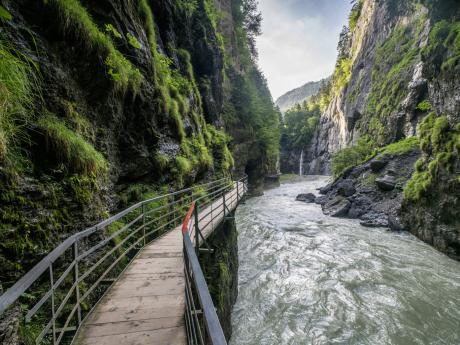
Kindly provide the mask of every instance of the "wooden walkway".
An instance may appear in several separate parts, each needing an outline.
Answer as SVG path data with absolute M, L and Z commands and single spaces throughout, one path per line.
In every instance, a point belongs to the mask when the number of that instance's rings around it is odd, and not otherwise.
M 83 345 L 187 345 L 184 321 L 185 301 L 185 286 L 183 256 L 183 244 L 181 228 L 178 227 L 145 247 L 137 256 L 88 317 L 75 338 L 74 344 Z M 223 198 L 219 198 L 208 207 L 200 211 L 200 218 L 208 213 L 199 223 L 201 231 L 205 237 L 209 236 L 223 220 Z M 237 195 L 237 188 L 239 188 L 239 195 L 243 195 L 243 183 L 238 183 L 234 189 L 226 194 L 226 205 L 229 210 L 234 210 L 238 204 Z

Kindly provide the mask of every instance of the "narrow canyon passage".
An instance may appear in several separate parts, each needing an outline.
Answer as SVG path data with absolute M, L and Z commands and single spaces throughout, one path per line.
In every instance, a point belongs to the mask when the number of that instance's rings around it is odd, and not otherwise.
M 374 229 L 364 228 L 355 220 L 332 218 L 323 215 L 319 205 L 295 201 L 296 194 L 314 192 L 327 181 L 326 177 L 306 177 L 302 182 L 282 184 L 279 188 L 267 191 L 264 196 L 250 199 L 237 210 L 236 218 L 239 235 L 239 296 L 232 315 L 233 331 L 231 345 L 334 344 L 460 344 L 460 264 L 437 251 L 408 233 L 395 233 L 378 228 Z

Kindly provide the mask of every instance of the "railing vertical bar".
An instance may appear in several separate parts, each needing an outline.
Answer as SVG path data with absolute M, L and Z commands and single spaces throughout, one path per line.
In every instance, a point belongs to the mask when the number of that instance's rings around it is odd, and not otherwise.
M 225 196 L 226 194 L 224 190 L 223 193 L 223 214 L 225 219 L 226 213 L 226 208 L 225 210 L 226 206 L 226 200 Z
M 199 257 L 199 247 L 200 249 L 199 234 L 200 231 L 199 226 L 199 221 L 198 202 L 197 204 L 196 202 L 194 211 L 195 233 L 195 248 L 197 256 Z
M 143 222 L 143 247 L 145 247 L 146 243 L 146 224 L 145 226 L 146 222 L 145 208 L 145 204 L 142 204 L 142 208 Z
M 81 310 L 80 299 L 79 278 L 79 269 L 78 250 L 78 240 L 74 242 L 73 247 L 73 260 L 75 261 L 74 270 L 74 284 L 76 284 L 75 291 L 76 300 L 77 308 L 77 329 L 81 324 L 82 319 Z
M 55 302 L 54 283 L 53 265 L 52 262 L 49 266 L 49 274 L 51 289 L 51 306 L 52 324 L 52 328 L 53 344 L 56 344 L 56 331 L 55 312 Z

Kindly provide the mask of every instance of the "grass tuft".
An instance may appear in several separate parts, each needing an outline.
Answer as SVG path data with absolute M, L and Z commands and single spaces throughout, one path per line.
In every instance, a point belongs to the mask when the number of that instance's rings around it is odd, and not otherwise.
M 0 4 L 0 19 L 8 21 L 12 19 L 12 17 L 11 13 L 2 6 Z
M 65 29 L 73 32 L 75 36 L 85 43 L 91 48 L 103 53 L 106 55 L 104 62 L 106 66 L 107 73 L 112 79 L 117 90 L 124 92 L 130 89 L 135 93 L 138 93 L 142 82 L 142 75 L 139 70 L 116 49 L 109 35 L 99 29 L 87 11 L 78 0 L 48 0 L 47 2 L 56 6 L 62 15 Z M 108 24 L 105 29 L 109 28 L 110 34 L 117 36 L 118 31 Z
M 420 145 L 420 141 L 418 137 L 409 137 L 388 145 L 384 147 L 379 150 L 379 153 L 386 155 L 401 155 L 409 152 L 418 149 Z
M 37 75 L 36 66 L 26 56 L 22 54 L 5 39 L 0 36 L 0 162 L 5 161 L 8 155 L 12 154 L 19 142 L 27 139 L 25 128 L 31 122 L 35 100 L 40 94 L 40 81 Z
M 71 172 L 100 176 L 108 172 L 108 163 L 102 154 L 98 151 L 80 135 L 68 128 L 64 122 L 52 114 L 48 114 L 39 119 L 38 124 L 44 132 L 46 136 L 48 146 L 56 153 L 58 159 L 62 161 Z

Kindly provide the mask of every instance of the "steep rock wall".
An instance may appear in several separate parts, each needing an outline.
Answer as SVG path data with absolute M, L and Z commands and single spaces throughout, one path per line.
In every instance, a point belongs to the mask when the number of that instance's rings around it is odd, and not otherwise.
M 317 131 L 306 148 L 307 156 L 305 171 L 312 173 L 331 173 L 331 155 L 344 148 L 354 146 L 360 138 L 367 137 L 377 152 L 396 151 L 392 161 L 407 163 L 401 173 L 411 171 L 411 175 L 400 179 L 401 185 L 397 196 L 396 209 L 385 213 L 384 217 L 398 217 L 396 229 L 404 228 L 441 251 L 456 259 L 460 258 L 460 214 L 459 209 L 460 191 L 459 96 L 460 52 L 460 4 L 455 1 L 420 1 L 367 0 L 359 2 L 358 11 L 350 15 L 350 33 L 345 32 L 339 45 L 339 57 L 330 90 L 330 102 L 322 114 Z M 346 183 L 359 184 L 372 161 L 368 159 L 353 170 L 346 169 L 336 181 L 339 186 L 341 179 L 348 179 Z M 403 147 L 411 136 L 420 142 L 415 164 L 403 157 L 408 148 Z M 392 202 L 391 193 L 385 191 L 373 207 L 381 203 Z M 352 204 L 356 199 L 356 195 L 346 197 Z M 361 176 L 350 176 L 350 172 L 360 172 Z M 331 195 L 337 195 L 339 189 L 334 189 Z
M 415 1 L 399 4 L 392 1 L 381 1 L 367 0 L 362 2 L 362 8 L 356 24 L 347 36 L 343 56 L 340 60 L 346 61 L 350 65 L 345 85 L 340 85 L 336 78 L 332 81 L 331 101 L 321 118 L 317 137 L 313 139 L 308 149 L 310 163 L 305 170 L 311 173 L 331 173 L 330 164 L 331 155 L 341 149 L 356 142 L 362 136 L 367 135 L 371 137 L 380 145 L 388 144 L 409 135 L 414 135 L 416 126 L 420 119 L 415 109 L 419 101 L 425 99 L 427 88 L 426 81 L 421 74 L 423 67 L 420 53 L 426 43 L 430 25 L 427 8 Z
M 276 113 L 265 83 L 248 52 L 246 32 L 241 19 L 237 23 L 232 17 L 240 11 L 241 1 L 127 0 L 51 0 L 15 1 L 1 0 L 0 5 L 0 80 L 0 265 L 0 282 L 5 289 L 64 238 L 139 200 L 220 176 L 248 172 L 253 186 L 261 185 L 266 173 L 276 168 L 276 152 L 268 153 L 267 141 L 259 136 L 260 115 L 251 104 L 261 104 L 266 112 Z M 253 93 L 238 98 L 234 95 L 241 87 L 240 78 Z

